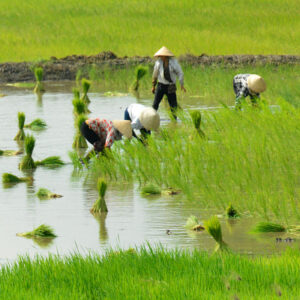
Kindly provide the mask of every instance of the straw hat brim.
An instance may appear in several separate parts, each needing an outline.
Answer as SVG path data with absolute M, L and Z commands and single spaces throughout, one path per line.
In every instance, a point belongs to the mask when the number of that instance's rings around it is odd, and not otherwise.
M 164 56 L 173 57 L 174 57 L 174 55 L 170 50 L 165 47 L 163 47 L 159 49 L 154 55 L 154 57 Z
M 115 129 L 117 129 L 121 134 L 130 139 L 131 137 L 132 139 L 132 131 L 131 122 L 127 120 L 113 120 L 112 123 Z
M 160 119 L 159 115 L 156 110 L 150 107 L 146 107 L 141 113 L 139 119 L 143 127 L 147 130 L 152 130 L 157 131 L 160 125 Z
M 261 76 L 254 74 L 252 75 L 250 75 L 247 79 L 248 88 L 252 91 L 256 93 L 261 93 L 265 91 L 266 89 L 266 84 L 264 80 Z

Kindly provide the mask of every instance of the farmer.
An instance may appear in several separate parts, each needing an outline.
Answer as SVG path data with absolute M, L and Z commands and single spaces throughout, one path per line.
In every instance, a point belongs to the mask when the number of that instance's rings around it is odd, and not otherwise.
M 257 100 L 260 96 L 260 93 L 264 92 L 266 89 L 266 84 L 264 80 L 261 76 L 254 74 L 239 74 L 234 77 L 233 82 L 233 86 L 236 97 L 235 104 L 236 108 L 240 108 L 241 106 L 242 100 L 248 96 L 250 96 L 251 101 L 253 105 L 253 106 L 257 105 Z
M 123 135 L 130 139 L 132 136 L 132 129 L 129 121 L 121 120 L 117 120 L 111 121 L 104 119 L 94 118 L 96 119 L 89 119 L 82 123 L 80 130 L 82 134 L 86 139 L 90 143 L 94 146 L 94 150 L 97 152 L 101 152 L 105 149 L 110 149 L 115 140 L 121 140 Z
M 151 134 L 151 130 L 157 131 L 160 125 L 160 119 L 159 115 L 156 110 L 150 107 L 147 107 L 141 104 L 134 103 L 129 105 L 126 109 L 124 114 L 124 118 L 125 120 L 129 120 L 131 123 L 132 131 L 132 135 L 137 138 L 136 134 L 135 134 L 134 130 L 140 130 L 141 133 L 143 137 L 145 137 L 149 134 Z
M 186 91 L 184 84 L 184 75 L 180 65 L 172 52 L 165 47 L 163 47 L 154 54 L 154 57 L 159 57 L 155 64 L 152 79 L 152 93 L 156 93 L 152 107 L 156 110 L 158 110 L 159 105 L 164 95 L 166 95 L 173 115 L 176 120 L 175 112 L 178 105 L 177 103 L 176 90 L 176 78 L 178 77 L 181 86 L 181 90 Z

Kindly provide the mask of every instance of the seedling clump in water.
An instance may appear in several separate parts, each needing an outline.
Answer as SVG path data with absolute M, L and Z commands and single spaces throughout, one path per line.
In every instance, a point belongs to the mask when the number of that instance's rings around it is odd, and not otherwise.
M 18 236 L 32 238 L 55 238 L 56 236 L 53 229 L 50 226 L 43 224 L 41 225 L 32 231 L 31 232 L 19 233 L 16 235 Z
M 286 232 L 287 230 L 288 229 L 279 224 L 268 222 L 260 222 L 253 228 L 252 232 L 257 233 L 277 232 Z
M 23 141 L 25 138 L 24 126 L 25 122 L 25 114 L 23 112 L 19 112 L 18 115 L 18 124 L 19 130 L 17 134 L 14 139 L 14 140 L 19 141 Z
M 137 66 L 135 70 L 135 80 L 133 84 L 132 85 L 132 90 L 137 92 L 139 88 L 140 82 L 140 81 L 147 73 L 148 69 L 146 67 L 139 65 L 141 66 Z
M 37 118 L 39 119 L 36 119 L 30 123 L 25 125 L 24 128 L 26 128 L 37 131 L 45 129 L 47 126 L 46 122 L 44 120 Z
M 97 187 L 99 195 L 99 196 L 98 200 L 96 200 L 91 210 L 91 213 L 96 214 L 103 213 L 107 213 L 108 211 L 107 206 L 105 200 L 105 195 L 107 187 L 107 184 L 104 179 L 100 178 L 98 180 Z
M 87 94 L 91 84 L 91 82 L 84 78 L 82 80 L 83 96 L 82 95 L 81 100 L 83 100 L 86 105 L 90 103 L 90 100 Z
M 161 194 L 161 189 L 157 186 L 152 184 L 148 184 L 148 185 L 143 186 L 141 190 L 142 195 L 156 195 Z
M 31 182 L 32 180 L 32 178 L 30 177 L 18 177 L 12 174 L 8 173 L 3 173 L 2 178 L 2 182 L 5 184 L 13 184 L 23 182 Z
M 231 203 L 230 203 L 228 207 L 226 209 L 226 216 L 229 218 L 235 218 L 239 217 L 239 215 L 236 209 L 234 209 L 234 208 Z
M 36 80 L 36 84 L 34 90 L 34 92 L 38 94 L 41 93 L 45 92 L 45 90 L 42 82 L 43 78 L 43 68 L 41 67 L 37 67 L 34 69 L 34 73 Z
M 60 158 L 59 156 L 52 156 L 47 158 L 40 161 L 36 161 L 35 164 L 37 166 L 54 167 L 58 167 L 64 165 L 64 163 Z
M 34 169 L 36 167 L 34 162 L 32 158 L 32 154 L 35 146 L 35 138 L 31 135 L 27 135 L 25 138 L 25 151 L 26 155 L 23 158 L 19 166 L 20 170 L 30 169 Z
M 195 111 L 191 111 L 190 114 L 191 117 L 195 128 L 200 137 L 204 138 L 205 136 L 204 132 L 202 131 L 200 127 L 201 125 L 201 118 L 202 120 L 201 112 L 196 110 Z
M 199 225 L 199 221 L 197 217 L 193 215 L 191 215 L 187 220 L 186 225 L 185 223 L 185 228 L 189 229 L 190 230 L 199 231 L 203 231 L 205 229 L 200 223 Z
M 62 196 L 63 195 L 56 194 L 49 191 L 48 189 L 44 188 L 40 188 L 36 194 L 39 199 L 44 199 L 57 198 L 61 198 Z
M 88 148 L 87 143 L 85 139 L 82 135 L 80 131 L 81 124 L 85 122 L 87 118 L 83 115 L 81 115 L 77 118 L 76 123 L 76 133 L 74 138 L 73 147 L 74 148 L 78 149 L 79 148 Z

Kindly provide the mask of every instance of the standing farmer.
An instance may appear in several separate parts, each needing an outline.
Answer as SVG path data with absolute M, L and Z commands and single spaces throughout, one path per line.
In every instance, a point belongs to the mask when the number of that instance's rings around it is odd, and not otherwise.
M 236 97 L 235 104 L 236 108 L 240 108 L 242 100 L 248 96 L 250 96 L 251 101 L 254 106 L 257 104 L 257 98 L 261 97 L 260 96 L 260 93 L 264 92 L 266 89 L 266 84 L 264 80 L 261 76 L 254 74 L 239 74 L 234 77 L 233 82 L 233 86 Z
M 121 140 L 123 135 L 130 139 L 132 136 L 132 129 L 129 121 L 121 120 L 117 120 L 111 121 L 104 119 L 94 118 L 96 119 L 89 119 L 82 123 L 80 130 L 82 134 L 86 139 L 90 143 L 93 145 L 96 152 L 100 152 L 107 148 L 109 150 L 115 140 Z
M 156 93 L 152 107 L 156 110 L 158 110 L 159 105 L 164 95 L 167 95 L 168 101 L 171 108 L 172 114 L 176 120 L 175 112 L 178 105 L 177 103 L 176 90 L 176 78 L 178 77 L 181 87 L 182 91 L 186 92 L 184 85 L 184 75 L 180 65 L 172 52 L 165 47 L 163 47 L 154 54 L 154 57 L 159 57 L 154 66 L 152 82 L 152 93 Z

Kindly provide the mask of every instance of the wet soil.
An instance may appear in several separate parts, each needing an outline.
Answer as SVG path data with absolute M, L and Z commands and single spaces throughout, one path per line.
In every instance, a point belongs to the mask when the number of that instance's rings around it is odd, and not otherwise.
M 17 62 L 19 63 L 9 62 L 0 64 L 0 83 L 30 81 L 34 81 L 33 68 L 38 65 L 44 67 L 44 80 L 50 80 L 54 81 L 63 80 L 74 80 L 79 69 L 86 74 L 90 68 L 94 67 L 99 69 L 112 68 L 123 68 L 140 64 L 147 64 L 152 65 L 155 60 L 151 57 L 142 57 L 138 56 L 132 57 L 119 57 L 111 51 L 107 52 L 102 52 L 98 54 L 90 56 L 80 55 L 73 55 L 62 58 L 51 57 L 50 60 L 37 62 Z M 187 54 L 178 57 L 180 63 L 185 63 L 191 65 L 223 65 L 231 67 L 247 65 L 264 65 L 268 64 L 277 65 L 285 64 L 300 65 L 300 55 L 227 55 L 209 56 L 205 54 L 198 56 Z

